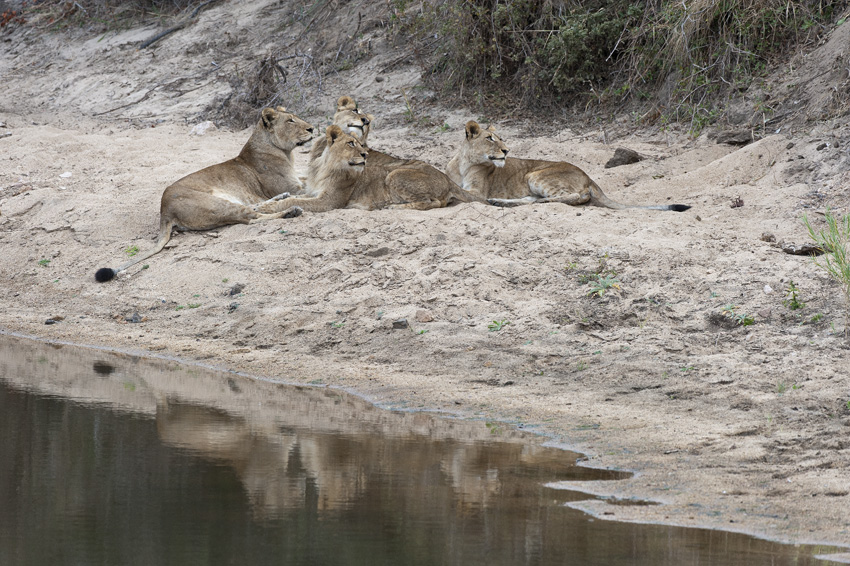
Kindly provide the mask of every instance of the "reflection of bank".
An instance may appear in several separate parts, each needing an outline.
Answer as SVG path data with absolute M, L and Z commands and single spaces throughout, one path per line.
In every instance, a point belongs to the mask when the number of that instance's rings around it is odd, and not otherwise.
M 342 511 L 365 497 L 380 498 L 389 495 L 400 478 L 405 478 L 409 498 L 427 500 L 451 496 L 458 511 L 487 507 L 500 493 L 520 494 L 549 480 L 578 478 L 588 471 L 569 467 L 576 455 L 539 445 L 539 440 L 508 428 L 436 417 L 428 414 L 382 410 L 357 397 L 333 389 L 290 386 L 181 365 L 172 361 L 98 352 L 93 359 L 90 351 L 0 336 L 0 376 L 19 387 L 156 418 L 157 431 L 163 442 L 235 470 L 258 518 L 273 517 L 308 506 L 320 512 Z
M 448 506 L 460 513 L 474 512 L 491 505 L 502 493 L 513 497 L 524 497 L 537 490 L 544 481 L 559 478 L 578 478 L 584 471 L 570 472 L 569 455 L 559 450 L 517 443 L 489 442 L 485 444 L 460 443 L 450 439 L 431 440 L 421 436 L 382 435 L 373 433 L 335 434 L 292 428 L 275 431 L 253 431 L 247 421 L 212 408 L 164 400 L 157 407 L 157 429 L 163 441 L 204 458 L 233 467 L 247 494 L 257 518 L 272 518 L 294 509 L 312 508 L 321 513 L 341 511 L 361 503 L 362 498 L 388 496 L 426 501 L 448 496 L 455 502 Z M 404 484 L 404 495 L 393 492 Z

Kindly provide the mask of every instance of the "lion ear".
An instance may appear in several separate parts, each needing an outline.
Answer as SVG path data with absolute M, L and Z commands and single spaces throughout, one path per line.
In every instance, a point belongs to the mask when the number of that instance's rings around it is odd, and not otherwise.
M 481 129 L 478 123 L 474 121 L 469 121 L 466 125 L 466 138 L 471 139 L 479 136 L 481 132 Z
M 339 98 L 337 102 L 337 111 L 346 110 L 352 110 L 356 109 L 356 103 L 354 99 L 350 96 L 345 95 Z
M 262 113 L 262 119 L 264 127 L 270 128 L 277 115 L 277 113 L 274 109 L 270 108 L 265 108 Z
M 495 128 L 491 123 L 489 126 L 488 124 L 487 130 L 490 132 L 495 133 Z
M 330 125 L 326 130 L 326 135 L 328 139 L 329 145 L 333 144 L 343 133 L 342 129 L 336 125 Z
M 286 112 L 286 108 L 282 106 L 279 106 L 276 108 L 277 112 L 281 113 L 285 113 Z

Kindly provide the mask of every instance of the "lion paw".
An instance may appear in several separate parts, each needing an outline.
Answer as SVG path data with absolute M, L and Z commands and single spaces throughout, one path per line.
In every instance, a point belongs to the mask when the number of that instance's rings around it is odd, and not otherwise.
M 300 216 L 303 214 L 303 209 L 298 206 L 294 206 L 285 212 L 282 218 L 292 218 Z
M 499 207 L 513 207 L 518 206 L 518 203 L 507 201 L 503 199 L 495 199 L 491 198 L 486 201 L 491 205 Z

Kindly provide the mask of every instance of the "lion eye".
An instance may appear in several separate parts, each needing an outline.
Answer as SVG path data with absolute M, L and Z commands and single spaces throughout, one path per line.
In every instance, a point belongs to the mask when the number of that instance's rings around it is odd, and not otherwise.
M 291 118 L 287 121 L 290 123 L 295 123 L 295 120 Z
M 493 140 L 494 142 L 494 138 L 492 136 L 488 136 L 487 139 L 487 140 L 492 142 Z
M 355 145 L 353 141 L 348 142 L 348 144 L 350 147 L 355 147 Z

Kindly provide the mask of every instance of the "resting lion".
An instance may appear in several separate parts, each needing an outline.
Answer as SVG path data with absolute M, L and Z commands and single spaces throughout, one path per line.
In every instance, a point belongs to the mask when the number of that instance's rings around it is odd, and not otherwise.
M 374 210 L 383 208 L 427 210 L 444 207 L 454 202 L 483 202 L 483 199 L 462 190 L 442 172 L 422 161 L 397 158 L 379 151 L 369 149 L 365 144 L 365 139 L 368 135 L 371 116 L 360 111 L 351 97 L 343 96 L 338 100 L 338 110 L 334 117 L 334 124 L 327 130 L 335 135 L 344 134 L 356 138 L 367 155 L 365 169 L 355 182 L 342 188 L 325 180 L 321 169 L 332 165 L 332 160 L 328 159 L 327 149 L 332 138 L 330 134 L 314 143 L 306 181 L 304 197 L 292 197 L 275 202 L 266 202 L 255 207 L 259 212 L 271 213 L 283 207 L 296 206 L 311 212 L 323 212 L 339 208 L 353 208 L 365 210 Z
M 301 210 L 292 206 L 267 214 L 256 212 L 251 206 L 268 200 L 283 193 L 301 191 L 301 184 L 295 173 L 291 153 L 295 147 L 304 145 L 311 141 L 313 129 L 310 125 L 282 107 L 264 109 L 261 118 L 248 141 L 236 158 L 200 170 L 182 178 L 165 189 L 161 199 L 159 238 L 153 249 L 136 257 L 118 268 L 100 268 L 94 276 L 98 282 L 110 281 L 116 274 L 160 252 L 170 239 L 173 228 L 188 230 L 207 230 L 231 224 L 247 224 L 278 218 L 291 218 L 301 214 Z
M 333 124 L 338 126 L 342 131 L 357 138 L 363 145 L 368 147 L 367 140 L 370 129 L 370 124 L 374 117 L 359 110 L 358 106 L 353 98 L 349 96 L 341 96 L 337 102 L 337 108 L 333 118 Z M 309 159 L 311 161 L 321 155 L 325 148 L 325 138 L 321 137 L 314 142 L 311 149 Z
M 508 158 L 508 148 L 495 132 L 492 126 L 485 130 L 474 121 L 469 121 L 466 126 L 465 138 L 455 156 L 447 166 L 447 175 L 464 189 L 496 206 L 515 206 L 524 204 L 558 202 L 570 205 L 590 204 L 613 209 L 644 209 L 680 211 L 688 210 L 691 206 L 678 204 L 664 205 L 628 205 L 614 201 L 606 196 L 599 187 L 584 171 L 569 163 L 528 159 Z

